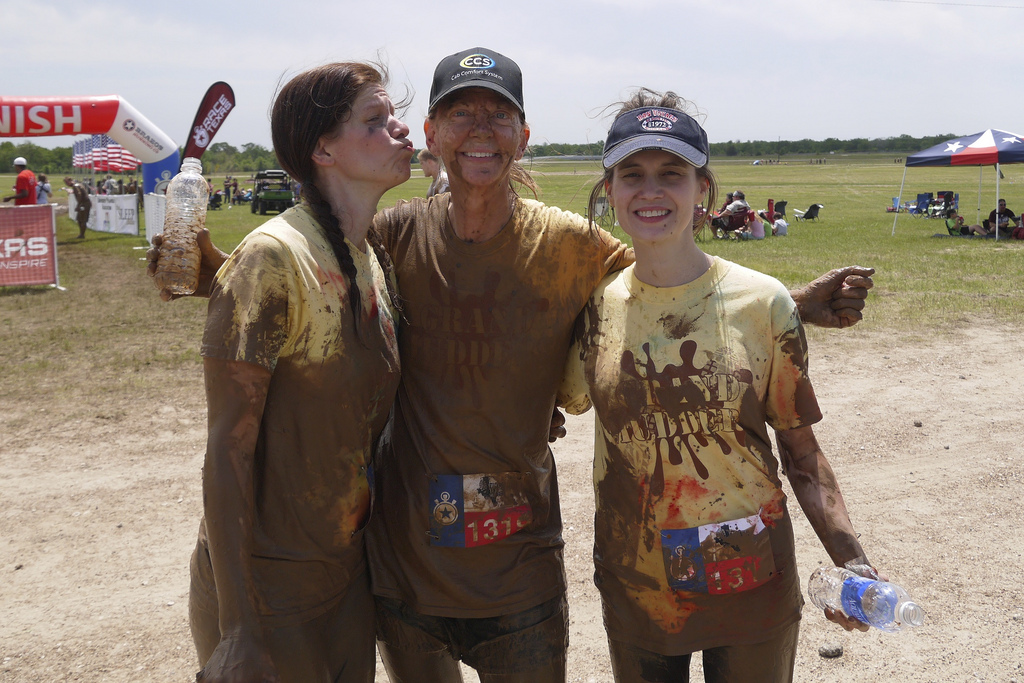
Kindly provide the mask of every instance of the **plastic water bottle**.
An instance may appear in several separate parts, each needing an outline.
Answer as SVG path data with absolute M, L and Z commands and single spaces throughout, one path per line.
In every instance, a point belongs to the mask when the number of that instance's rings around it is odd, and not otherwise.
M 813 604 L 820 609 L 831 609 L 886 632 L 895 632 L 903 628 L 923 625 L 924 610 L 911 600 L 907 592 L 896 584 L 862 577 L 845 567 L 819 567 L 812 573 L 808 582 L 808 594 Z
M 208 201 L 208 186 L 203 174 L 200 159 L 186 157 L 183 161 L 180 172 L 169 183 L 166 194 L 166 207 L 162 246 L 160 250 L 155 277 L 158 288 L 167 290 L 173 294 L 186 295 L 194 293 L 197 287 L 200 262 L 200 251 L 196 241 L 196 233 L 205 226 L 206 212 Z

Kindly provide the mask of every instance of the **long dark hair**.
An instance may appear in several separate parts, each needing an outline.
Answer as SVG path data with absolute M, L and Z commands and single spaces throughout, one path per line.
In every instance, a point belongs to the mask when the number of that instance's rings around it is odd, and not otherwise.
M 618 107 L 615 119 L 630 111 L 645 107 L 658 107 L 683 111 L 694 108 L 688 101 L 671 91 L 661 93 L 641 86 L 627 100 L 609 106 L 605 110 Z M 696 169 L 697 177 L 706 181 L 708 188 L 703 204 L 703 211 L 695 212 L 692 229 L 696 237 L 707 223 L 717 200 L 718 182 L 708 163 L 702 167 Z M 597 200 L 603 195 L 607 184 L 611 182 L 613 175 L 613 169 L 607 169 L 601 179 L 593 186 L 589 197 L 587 215 L 591 228 L 595 228 L 595 220 Z
M 356 267 L 337 218 L 333 213 L 330 204 L 316 185 L 315 166 L 312 157 L 320 138 L 335 131 L 339 125 L 350 118 L 354 102 L 362 89 L 369 85 L 387 87 L 388 72 L 383 66 L 356 62 L 325 64 L 298 74 L 280 89 L 271 111 L 271 128 L 274 150 L 281 167 L 293 178 L 301 183 L 301 196 L 309 206 L 328 239 L 341 271 L 349 281 L 348 297 L 357 334 L 361 312 L 361 297 L 356 278 Z M 400 304 L 393 282 L 394 265 L 384 247 L 379 233 L 372 225 L 366 237 L 384 270 L 388 293 L 397 309 Z

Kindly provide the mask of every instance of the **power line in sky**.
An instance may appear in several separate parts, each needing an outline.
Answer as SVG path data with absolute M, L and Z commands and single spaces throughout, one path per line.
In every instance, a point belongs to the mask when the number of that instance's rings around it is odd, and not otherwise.
M 979 4 L 959 2 L 943 2 L 936 0 L 873 0 L 879 2 L 885 2 L 907 4 L 912 4 L 938 6 L 981 8 L 1016 9 L 1024 9 L 1024 6 L 1018 5 Z

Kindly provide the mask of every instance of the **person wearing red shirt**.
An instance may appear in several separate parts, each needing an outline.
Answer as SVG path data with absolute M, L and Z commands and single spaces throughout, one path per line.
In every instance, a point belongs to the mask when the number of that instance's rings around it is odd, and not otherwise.
M 14 188 L 15 194 L 4 197 L 2 201 L 7 202 L 13 199 L 16 206 L 27 205 L 35 205 L 37 200 L 36 189 L 37 183 L 35 174 L 27 168 L 27 160 L 23 157 L 16 157 L 13 163 L 14 168 L 18 173 Z

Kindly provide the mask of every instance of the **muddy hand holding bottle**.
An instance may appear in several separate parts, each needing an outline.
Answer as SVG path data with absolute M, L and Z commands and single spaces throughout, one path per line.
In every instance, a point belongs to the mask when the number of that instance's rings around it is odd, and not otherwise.
M 923 623 L 924 610 L 911 600 L 907 592 L 901 587 L 895 584 L 863 577 L 843 567 L 820 567 L 811 574 L 808 583 L 808 594 L 813 604 L 821 609 L 831 609 L 886 632 L 894 632 L 908 627 L 919 626 Z

